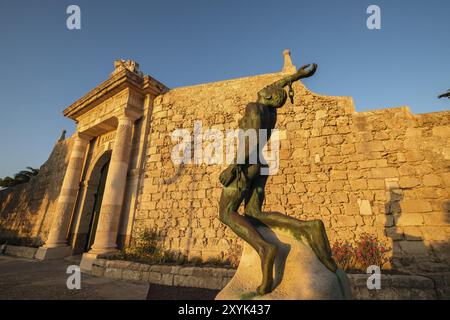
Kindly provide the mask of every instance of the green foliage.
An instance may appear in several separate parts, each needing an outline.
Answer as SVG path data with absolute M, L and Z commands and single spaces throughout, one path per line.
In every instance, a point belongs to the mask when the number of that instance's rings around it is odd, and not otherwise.
M 45 243 L 38 237 L 26 237 L 11 236 L 7 237 L 0 237 L 0 245 L 2 244 L 6 244 L 18 246 L 34 247 L 35 248 L 42 246 Z
M 14 179 L 8 176 L 2 179 L 0 177 L 0 187 L 5 187 L 3 188 L 11 187 L 28 182 L 29 182 L 32 177 L 37 175 L 39 173 L 39 169 L 35 169 L 31 167 L 26 167 L 27 170 L 23 170 L 14 175 Z
M 197 257 L 192 257 L 189 261 L 189 263 L 195 266 L 200 265 L 204 264 L 203 263 L 203 261 L 201 257 L 199 257 L 195 256 Z
M 332 247 L 333 257 L 340 269 L 347 270 L 359 270 L 366 271 L 367 267 L 374 265 L 379 266 L 381 269 L 387 261 L 388 263 L 387 253 L 391 250 L 383 242 L 378 240 L 376 236 L 366 233 L 362 233 L 359 240 L 356 241 L 354 246 L 352 243 L 341 241 L 336 241 Z
M 205 260 L 206 264 L 215 265 L 228 265 L 228 261 L 224 261 L 221 257 L 217 256 L 218 257 L 209 257 L 206 261 Z
M 339 241 L 335 241 L 335 242 L 332 247 L 333 258 L 337 264 L 339 268 L 340 268 L 345 271 L 351 269 L 355 264 L 355 249 L 351 243 L 347 242 Z
M 119 253 L 108 258 L 110 259 L 123 260 L 139 262 L 149 264 L 166 264 L 189 265 L 199 266 L 204 265 L 212 266 L 237 267 L 242 249 L 238 244 L 232 245 L 226 255 L 228 258 L 224 260 L 221 256 L 211 257 L 205 261 L 201 257 L 195 256 L 189 259 L 185 254 L 164 249 L 161 244 L 163 243 L 163 238 L 156 230 L 144 230 L 136 238 L 132 247 L 124 249 Z
M 161 237 L 155 230 L 145 230 L 139 234 L 139 235 L 135 241 L 135 245 L 122 251 L 118 254 L 110 258 L 112 259 L 127 260 L 153 264 L 181 264 L 185 260 L 185 256 L 173 252 L 164 250 L 161 246 Z
M 367 233 L 363 233 L 358 241 L 356 241 L 356 262 L 364 271 L 368 267 L 372 265 L 378 265 L 381 269 L 387 261 L 386 254 L 389 250 L 386 245 L 377 239 L 376 236 Z
M 449 98 L 450 100 L 450 89 L 448 90 L 446 90 L 448 91 L 438 96 L 438 98 Z

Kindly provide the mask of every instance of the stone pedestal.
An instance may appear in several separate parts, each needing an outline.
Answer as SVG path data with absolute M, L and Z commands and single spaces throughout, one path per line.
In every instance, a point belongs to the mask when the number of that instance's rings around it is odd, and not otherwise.
M 38 249 L 34 257 L 35 259 L 42 260 L 60 259 L 71 255 L 72 251 L 71 247 L 67 245 L 63 246 L 57 247 L 45 247 L 45 246 L 38 248 Z
M 259 299 L 268 300 L 288 300 L 321 299 L 334 300 L 351 299 L 351 291 L 348 279 L 345 273 L 341 270 L 335 273 L 328 270 L 318 259 L 310 247 L 303 242 L 296 239 L 286 231 L 274 230 L 264 227 L 257 227 L 259 231 L 267 241 L 277 245 L 279 251 L 275 261 L 274 272 L 274 288 L 271 293 L 261 296 L 256 296 L 256 288 L 260 285 L 262 277 L 260 259 L 257 253 L 252 247 L 245 243 L 241 260 L 235 275 L 223 290 L 217 295 L 216 300 Z
M 81 262 L 80 263 L 80 267 L 81 271 L 86 272 L 90 272 L 92 268 L 93 263 L 98 257 L 99 259 L 99 255 L 94 253 L 84 253 L 82 256 Z

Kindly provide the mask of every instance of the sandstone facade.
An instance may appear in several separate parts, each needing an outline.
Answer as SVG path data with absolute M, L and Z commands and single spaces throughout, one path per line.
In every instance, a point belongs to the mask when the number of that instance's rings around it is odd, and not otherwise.
M 280 167 L 277 175 L 270 176 L 266 188 L 265 210 L 284 212 L 300 219 L 321 219 L 325 222 L 330 239 L 355 240 L 364 232 L 375 234 L 393 247 L 393 261 L 399 267 L 418 267 L 419 259 L 423 269 L 447 268 L 450 230 L 449 198 L 450 164 L 450 112 L 441 112 L 413 116 L 407 107 L 394 108 L 360 113 L 356 112 L 351 98 L 321 96 L 310 91 L 301 84 L 295 83 L 296 98 L 293 105 L 288 102 L 279 111 L 277 128 L 281 130 L 279 155 Z M 139 195 L 134 231 L 146 228 L 154 228 L 167 231 L 165 245 L 172 250 L 180 250 L 205 259 L 212 256 L 226 255 L 233 241 L 238 241 L 233 233 L 218 221 L 218 203 L 221 187 L 217 177 L 226 165 L 198 165 L 174 166 L 170 160 L 173 144 L 169 134 L 176 128 L 192 129 L 196 120 L 201 120 L 203 127 L 222 129 L 237 128 L 237 123 L 247 102 L 255 101 L 255 94 L 259 89 L 279 78 L 281 73 L 174 89 L 156 98 L 153 111 L 152 128 L 149 138 L 151 146 L 148 150 L 142 190 Z
M 363 231 L 373 234 L 392 245 L 393 268 L 429 271 L 448 271 L 450 262 L 450 111 L 416 115 L 404 107 L 356 113 L 352 98 L 325 96 L 313 93 L 300 83 L 295 83 L 295 104 L 288 103 L 278 111 L 277 127 L 280 131 L 279 171 L 268 179 L 264 209 L 280 211 L 301 219 L 323 219 L 332 242 L 337 239 L 355 241 Z M 201 121 L 204 129 L 235 129 L 246 104 L 256 99 L 256 91 L 286 74 L 276 73 L 167 90 L 161 83 L 121 64 L 108 80 L 67 109 L 65 113 L 78 123 L 76 135 L 84 134 L 87 144 L 80 170 L 79 185 L 73 184 L 75 195 L 71 200 L 69 225 L 66 230 L 69 245 L 76 254 L 85 250 L 100 167 L 116 155 L 115 176 L 119 181 L 124 195 L 119 207 L 112 202 L 120 196 L 109 195 L 109 208 L 99 221 L 104 234 L 100 249 L 107 249 L 116 241 L 119 247 L 132 245 L 132 241 L 142 230 L 152 228 L 163 232 L 165 248 L 201 258 L 226 257 L 238 238 L 218 221 L 218 203 L 221 190 L 218 175 L 227 165 L 188 164 L 175 166 L 170 157 L 175 143 L 171 137 L 173 130 L 184 128 L 192 132 L 196 121 Z M 28 184 L 0 192 L 0 220 L 1 234 L 28 235 L 46 240 L 54 219 L 56 204 L 72 149 L 73 137 L 58 144 L 39 175 Z M 129 108 L 136 111 L 131 120 L 120 120 Z M 116 135 L 121 123 L 130 129 L 119 129 L 122 141 L 117 142 Z M 112 177 L 107 183 L 105 194 L 112 191 Z M 127 176 L 117 174 L 125 170 Z
M 43 243 L 47 237 L 54 214 L 57 199 L 59 195 L 62 181 L 64 177 L 72 144 L 72 137 L 65 140 L 56 142 L 53 150 L 50 155 L 48 160 L 41 166 L 39 174 L 31 179 L 29 183 L 16 186 L 16 187 L 0 191 L 0 234 L 1 238 L 5 238 L 20 237 L 28 239 L 36 245 Z

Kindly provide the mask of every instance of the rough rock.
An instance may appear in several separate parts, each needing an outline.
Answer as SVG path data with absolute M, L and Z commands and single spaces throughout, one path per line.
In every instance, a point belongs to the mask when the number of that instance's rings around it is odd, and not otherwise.
M 329 299 L 351 299 L 351 291 L 348 279 L 345 273 L 341 270 L 335 273 L 328 270 L 318 259 L 310 247 L 303 242 L 296 239 L 286 231 L 276 229 L 272 230 L 265 227 L 258 227 L 258 230 L 266 240 L 277 245 L 279 251 L 275 261 L 274 272 L 274 288 L 271 293 L 261 296 L 256 296 L 256 289 L 260 283 L 262 277 L 260 259 L 256 251 L 249 245 L 245 243 L 240 263 L 235 275 L 223 290 L 217 295 L 216 300 L 257 299 L 272 300 L 297 300 L 312 299 L 316 300 Z

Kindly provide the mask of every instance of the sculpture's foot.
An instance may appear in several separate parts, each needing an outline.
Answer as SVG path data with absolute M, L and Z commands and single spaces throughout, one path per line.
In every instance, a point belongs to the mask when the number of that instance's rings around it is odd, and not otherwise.
M 336 263 L 332 257 L 332 253 L 329 244 L 328 239 L 326 235 L 326 231 L 322 221 L 320 220 L 314 220 L 309 222 L 311 229 L 307 238 L 310 246 L 315 253 L 319 260 L 332 272 L 336 272 L 337 268 Z
M 261 285 L 256 290 L 258 295 L 263 295 L 271 292 L 273 285 L 273 267 L 276 255 L 278 250 L 276 246 L 269 243 L 263 250 L 260 254 L 262 271 L 263 277 Z

